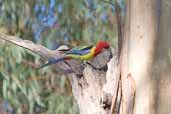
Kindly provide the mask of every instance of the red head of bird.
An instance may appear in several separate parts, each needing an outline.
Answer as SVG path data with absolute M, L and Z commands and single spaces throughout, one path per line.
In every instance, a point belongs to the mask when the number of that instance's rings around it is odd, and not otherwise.
M 101 53 L 103 49 L 108 49 L 110 47 L 109 43 L 104 41 L 101 41 L 97 43 L 96 45 L 95 52 L 94 56 L 95 54 L 95 56 Z

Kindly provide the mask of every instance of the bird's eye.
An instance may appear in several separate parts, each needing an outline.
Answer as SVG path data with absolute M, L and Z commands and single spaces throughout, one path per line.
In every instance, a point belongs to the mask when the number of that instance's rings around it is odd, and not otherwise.
M 108 46 L 104 48 L 106 49 L 110 48 L 108 47 Z

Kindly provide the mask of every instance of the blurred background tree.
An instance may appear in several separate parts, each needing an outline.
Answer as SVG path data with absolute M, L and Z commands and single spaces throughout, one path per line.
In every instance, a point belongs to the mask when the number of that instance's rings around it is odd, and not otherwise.
M 61 45 L 64 44 L 71 46 L 75 46 L 79 45 L 92 44 L 100 40 L 105 40 L 111 42 L 111 45 L 115 46 L 117 40 L 115 39 L 116 34 L 115 9 L 111 3 L 115 3 L 113 0 L 108 0 L 110 3 L 106 3 L 100 0 L 0 0 L 0 32 L 20 37 L 24 39 L 31 40 L 36 43 L 44 45 L 50 49 L 55 49 Z M 0 112 L 7 112 L 10 114 L 78 114 L 78 109 L 75 102 L 73 100 L 72 91 L 69 82 L 66 77 L 58 73 L 57 69 L 53 69 L 52 67 L 45 68 L 39 71 L 35 70 L 36 65 L 41 64 L 40 57 L 32 53 L 31 54 L 27 53 L 25 49 L 20 48 L 13 45 L 9 45 L 2 41 L 0 41 L 0 102 Z M 120 6 L 124 9 L 124 0 L 119 0 Z

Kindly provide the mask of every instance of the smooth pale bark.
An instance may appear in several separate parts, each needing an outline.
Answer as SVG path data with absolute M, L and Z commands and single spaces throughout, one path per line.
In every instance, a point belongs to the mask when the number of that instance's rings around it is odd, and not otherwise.
M 170 103 L 171 95 L 171 75 L 170 77 L 171 71 L 171 37 L 170 39 L 171 33 L 171 0 L 129 0 L 127 2 L 127 12 L 125 24 L 124 38 L 122 51 L 121 62 L 121 68 L 123 92 L 123 102 L 122 108 L 123 114 L 131 114 L 129 104 L 129 95 L 130 91 L 128 87 L 129 82 L 127 78 L 128 74 L 131 74 L 135 81 L 136 87 L 135 103 L 134 106 L 133 114 L 171 114 L 171 101 Z
M 130 111 L 129 102 L 130 90 L 128 87 L 128 74 L 131 74 L 135 81 L 136 87 L 136 92 L 134 110 L 134 114 L 154 114 L 154 105 L 155 101 L 154 97 L 155 93 L 153 88 L 155 83 L 153 81 L 151 76 L 150 75 L 152 66 L 154 51 L 155 42 L 157 30 L 157 23 L 156 18 L 157 20 L 156 9 L 156 1 L 154 0 L 130 0 L 128 1 L 126 23 L 124 40 L 125 40 L 123 48 L 122 57 L 122 64 L 121 68 L 122 73 L 123 95 L 123 114 L 131 114 L 132 112 Z
M 157 18 L 156 13 L 156 3 L 154 3 L 158 0 L 144 0 L 140 1 L 136 0 L 132 0 L 131 2 L 130 27 L 130 31 L 128 53 L 128 71 L 131 72 L 131 73 L 135 80 L 136 84 L 136 90 L 135 105 L 134 114 L 154 114 L 154 109 L 155 99 L 154 94 L 155 96 L 155 91 L 153 87 L 155 83 L 154 83 L 152 78 L 150 74 L 151 72 L 152 64 L 154 53 L 154 46 L 155 40 L 157 36 L 157 28 L 156 23 L 157 25 L 156 18 Z

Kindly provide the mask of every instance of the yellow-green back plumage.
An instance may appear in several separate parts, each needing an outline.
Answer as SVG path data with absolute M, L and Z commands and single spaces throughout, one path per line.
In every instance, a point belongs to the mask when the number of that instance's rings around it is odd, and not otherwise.
M 73 54 L 69 54 L 65 56 L 72 58 L 73 59 L 87 60 L 89 60 L 92 59 L 94 57 L 95 47 L 92 47 L 89 52 L 90 53 L 83 54 L 85 55 Z

